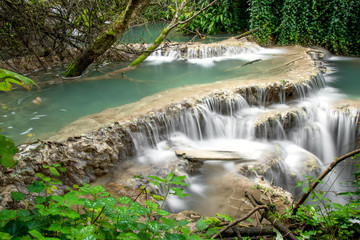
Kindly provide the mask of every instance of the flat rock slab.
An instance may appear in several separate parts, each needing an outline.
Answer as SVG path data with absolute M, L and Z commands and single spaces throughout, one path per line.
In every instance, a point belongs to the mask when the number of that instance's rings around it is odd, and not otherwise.
M 241 153 L 233 151 L 222 151 L 202 150 L 176 150 L 175 152 L 176 156 L 192 161 L 204 161 L 211 160 L 232 161 L 242 161 L 246 162 L 251 161 L 255 161 L 251 159 L 250 159 L 246 156 L 241 154 Z

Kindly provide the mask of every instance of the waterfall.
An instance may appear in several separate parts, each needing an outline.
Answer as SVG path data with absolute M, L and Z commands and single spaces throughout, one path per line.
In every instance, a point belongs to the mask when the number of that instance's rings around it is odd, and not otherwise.
M 265 178 L 269 180 L 275 180 L 276 184 L 295 194 L 300 193 L 293 190 L 297 181 L 303 179 L 303 175 L 313 175 L 322 171 L 337 157 L 353 149 L 359 135 L 358 126 L 360 112 L 356 110 L 348 110 L 334 109 L 331 105 L 343 97 L 335 89 L 326 87 L 324 78 L 319 74 L 310 83 L 295 86 L 297 98 L 290 101 L 279 97 L 279 103 L 269 104 L 270 94 L 268 89 L 262 88 L 252 91 L 259 104 L 249 104 L 246 99 L 250 97 L 248 91 L 244 94 L 224 92 L 212 97 L 205 98 L 193 106 L 179 108 L 176 114 L 169 114 L 163 113 L 144 120 L 138 120 L 136 131 L 131 132 L 140 160 L 144 162 L 176 161 L 174 149 L 216 150 L 221 151 L 234 151 L 239 152 L 251 159 L 262 161 L 272 154 L 281 161 L 264 174 Z M 339 181 L 346 180 L 342 177 L 333 177 L 329 182 Z M 199 187 L 199 183 L 194 180 L 193 184 Z M 351 170 L 344 171 L 351 175 Z M 232 170 L 237 168 L 233 163 Z M 284 92 L 279 95 L 285 96 Z

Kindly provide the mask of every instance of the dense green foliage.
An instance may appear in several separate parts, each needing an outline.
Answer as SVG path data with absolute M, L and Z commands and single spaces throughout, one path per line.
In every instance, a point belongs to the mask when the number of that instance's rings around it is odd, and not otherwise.
M 223 32 L 238 32 L 244 29 L 248 29 L 248 19 L 249 15 L 247 9 L 247 0 L 224 0 L 220 1 L 198 16 L 193 20 L 187 24 L 181 26 L 180 30 L 185 33 L 190 32 L 190 33 L 194 32 L 210 34 L 218 33 Z M 181 19 L 186 19 L 190 17 L 199 9 L 204 7 L 212 1 L 208 0 L 202 2 L 202 4 L 193 3 L 189 5 L 189 7 L 185 11 Z M 193 8 L 195 4 L 196 8 Z
M 337 54 L 341 54 L 360 55 L 360 34 L 358 30 L 360 27 L 360 2 L 355 0 L 336 0 L 332 1 L 320 0 L 283 0 L 279 1 L 271 0 L 252 0 L 250 3 L 250 21 L 251 29 L 258 27 L 262 30 L 255 34 L 257 40 L 264 45 L 275 43 L 284 45 L 291 44 L 298 44 L 307 46 L 312 45 L 322 46 Z
M 43 165 L 43 168 L 48 170 L 49 176 L 39 173 L 35 174 L 40 179 L 27 186 L 25 191 L 10 192 L 14 202 L 22 203 L 23 208 L 18 210 L 3 209 L 0 213 L 0 238 L 8 240 L 15 239 L 92 239 L 179 239 L 184 240 L 191 239 L 209 239 L 222 228 L 219 224 L 224 219 L 231 222 L 235 220 L 225 215 L 218 215 L 219 218 L 202 218 L 196 222 L 196 233 L 191 233 L 188 220 L 178 221 L 170 217 L 170 213 L 163 209 L 164 203 L 169 195 L 174 195 L 182 198 L 186 196 L 183 191 L 185 176 L 175 176 L 172 172 L 163 179 L 156 176 L 148 176 L 150 182 L 161 190 L 162 195 L 152 195 L 154 199 L 162 201 L 161 205 L 146 198 L 145 203 L 140 205 L 137 201 L 138 197 L 134 200 L 127 197 L 115 198 L 101 186 L 93 186 L 86 184 L 69 188 L 66 194 L 60 195 L 55 192 L 63 185 L 59 179 L 66 173 L 66 169 L 58 163 L 51 166 Z M 356 190 L 348 192 L 344 192 L 340 194 L 349 198 L 348 204 L 331 203 L 325 192 L 317 191 L 312 192 L 312 201 L 319 202 L 319 206 L 309 205 L 301 206 L 295 215 L 291 215 L 291 210 L 281 218 L 287 220 L 300 239 L 355 239 L 360 236 L 360 223 L 353 223 L 360 220 L 360 164 L 359 169 L 355 174 L 355 179 L 352 183 Z M 140 194 L 151 194 L 144 186 Z M 308 176 L 308 184 L 311 185 L 314 180 Z M 307 192 L 310 187 L 304 187 L 302 191 Z M 9 157 L 13 157 L 16 151 L 8 154 Z M 298 186 L 304 185 L 301 181 Z M 282 236 L 278 234 L 281 240 Z M 138 178 L 142 176 L 134 176 Z
M 355 174 L 355 180 L 346 184 L 354 188 L 352 191 L 339 193 L 336 195 L 346 197 L 347 202 L 344 204 L 333 202 L 327 197 L 328 192 L 317 190 L 311 192 L 311 201 L 317 204 L 309 204 L 301 206 L 295 215 L 288 214 L 282 217 L 289 219 L 291 223 L 297 226 L 296 231 L 305 239 L 358 239 L 360 236 L 360 173 L 360 164 L 355 166 L 359 169 Z M 310 186 L 315 180 L 311 177 L 307 177 L 307 184 Z M 302 190 L 306 193 L 310 188 L 305 186 Z M 299 182 L 297 187 L 302 186 L 305 182 Z M 321 181 L 318 181 L 322 184 L 325 184 Z M 356 155 L 353 159 L 357 157 Z
M 241 32 L 258 27 L 261 30 L 254 34 L 256 40 L 263 45 L 279 44 L 281 45 L 296 44 L 308 46 L 313 45 L 324 47 L 337 54 L 356 55 L 360 55 L 360 13 L 360 1 L 352 0 L 335 0 L 331 1 L 321 0 L 245 0 L 225 0 L 212 7 L 189 23 L 180 29 L 184 32 L 196 32 L 210 34 L 225 32 Z M 187 18 L 193 14 L 193 10 L 185 12 L 183 18 Z M 202 7 L 211 1 L 204 1 Z

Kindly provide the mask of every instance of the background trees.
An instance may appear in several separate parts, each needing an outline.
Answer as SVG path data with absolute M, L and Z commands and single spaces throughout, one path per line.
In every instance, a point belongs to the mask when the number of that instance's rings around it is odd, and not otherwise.
M 178 25 L 177 30 L 186 33 L 195 33 L 200 35 L 226 32 L 231 33 L 244 32 L 258 27 L 261 30 L 254 34 L 255 40 L 264 45 L 277 44 L 284 45 L 293 44 L 322 46 L 337 54 L 360 55 L 360 15 L 360 2 L 355 0 L 337 0 L 331 1 L 317 0 L 224 0 L 218 2 L 189 22 Z M 37 61 L 45 70 L 48 66 L 44 57 L 51 58 L 56 62 L 70 62 L 78 56 L 93 43 L 96 37 L 114 21 L 119 14 L 125 10 L 129 0 L 48 0 L 44 1 L 34 0 L 0 0 L 0 60 L 4 61 L 24 56 L 30 57 L 30 61 Z M 169 21 L 174 17 L 176 10 L 176 4 L 180 4 L 181 0 L 151 0 L 147 6 L 132 19 L 130 26 L 146 22 Z M 179 17 L 180 23 L 190 18 L 198 11 L 213 1 L 210 0 L 189 0 Z M 13 65 L 9 64 L 5 67 L 10 70 L 19 70 Z

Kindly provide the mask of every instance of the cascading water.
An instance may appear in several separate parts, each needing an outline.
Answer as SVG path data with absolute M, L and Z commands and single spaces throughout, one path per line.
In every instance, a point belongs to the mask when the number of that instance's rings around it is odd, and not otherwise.
M 276 185 L 280 186 L 294 193 L 294 186 L 298 180 L 302 180 L 304 175 L 313 175 L 325 169 L 334 158 L 354 148 L 359 134 L 357 130 L 359 111 L 345 112 L 332 109 L 332 104 L 344 97 L 333 88 L 326 86 L 326 79 L 320 74 L 307 85 L 301 84 L 295 85 L 296 93 L 299 98 L 289 101 L 285 98 L 285 94 L 280 88 L 279 95 L 280 104 L 275 103 L 269 104 L 267 89 L 257 89 L 257 105 L 250 104 L 245 100 L 247 96 L 237 95 L 231 98 L 206 98 L 194 108 L 184 109 L 176 116 L 159 115 L 154 119 L 142 122 L 137 130 L 131 133 L 138 153 L 137 159 L 143 163 L 156 163 L 176 160 L 174 149 L 213 150 L 239 152 L 249 160 L 266 162 L 266 156 L 275 154 L 279 162 L 263 175 L 269 180 L 274 180 Z M 191 186 L 188 191 L 202 200 L 200 202 L 206 201 L 206 193 L 209 187 L 205 183 L 205 178 L 200 175 L 189 176 Z M 234 162 L 215 162 L 217 171 L 232 172 L 237 174 L 238 165 Z M 173 210 L 181 210 L 192 207 L 197 208 L 193 203 L 198 201 L 191 200 L 187 205 L 183 202 L 179 203 L 179 199 L 170 199 L 168 205 Z M 204 49 L 196 54 L 192 52 L 188 56 L 195 57 L 212 56 L 217 55 L 208 49 Z M 215 174 L 212 163 L 206 163 L 200 172 L 204 174 Z M 345 180 L 340 176 L 331 176 L 330 182 Z M 347 170 L 348 177 L 351 172 L 351 168 Z M 260 116 L 268 116 L 264 120 Z

